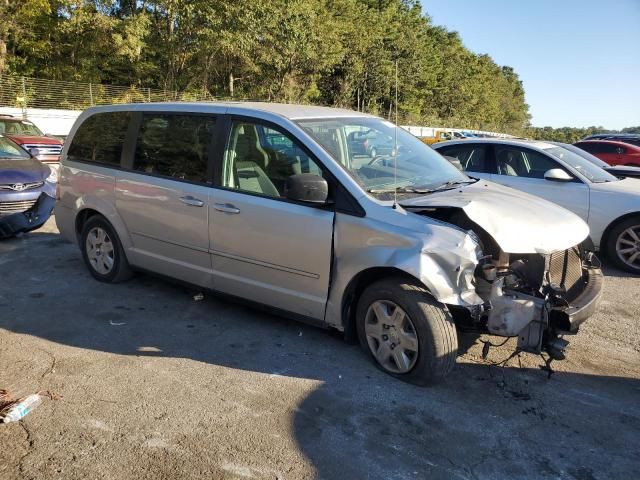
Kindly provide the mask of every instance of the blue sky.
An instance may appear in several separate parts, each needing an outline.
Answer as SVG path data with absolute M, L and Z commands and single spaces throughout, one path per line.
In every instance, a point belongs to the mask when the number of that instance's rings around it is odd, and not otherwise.
M 581 127 L 595 125 L 615 129 L 640 125 L 640 0 L 421 0 L 423 10 L 432 18 L 433 23 L 458 32 L 466 47 L 477 53 L 488 53 L 498 64 L 513 66 L 523 82 L 534 126 Z

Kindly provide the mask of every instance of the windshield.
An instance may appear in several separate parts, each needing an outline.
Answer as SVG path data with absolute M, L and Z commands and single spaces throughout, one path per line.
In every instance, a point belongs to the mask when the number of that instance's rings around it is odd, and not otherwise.
M 602 168 L 606 168 L 610 166 L 607 163 L 590 153 L 574 145 L 569 144 L 555 143 L 555 144 L 560 146 L 578 155 L 592 163 Z
M 428 193 L 427 191 L 455 184 L 473 181 L 457 169 L 439 154 L 405 130 L 379 118 L 356 117 L 327 119 L 300 120 L 298 124 L 310 134 L 363 188 L 371 193 L 383 193 L 396 190 L 400 193 Z M 394 156 L 397 163 L 394 169 Z M 397 149 L 395 138 L 397 133 Z
M 0 136 L 0 158 L 5 159 L 26 159 L 30 158 L 30 155 L 20 147 L 9 139 Z
M 617 181 L 618 179 L 590 161 L 586 159 L 580 154 L 575 153 L 567 148 L 561 147 L 555 147 L 544 150 L 548 153 L 561 160 L 584 176 L 589 180 L 595 183 L 600 183 L 604 182 Z
M 0 119 L 0 134 L 15 135 L 24 135 L 43 136 L 43 133 L 32 123 L 28 121 L 20 120 L 14 120 Z

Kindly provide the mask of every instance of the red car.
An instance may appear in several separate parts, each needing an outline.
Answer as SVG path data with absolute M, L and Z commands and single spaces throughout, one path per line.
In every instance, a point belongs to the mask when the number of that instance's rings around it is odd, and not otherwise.
M 36 158 L 43 163 L 58 166 L 63 145 L 63 141 L 58 138 L 44 135 L 32 122 L 9 115 L 0 115 L 0 133 L 14 142 L 18 144 L 24 149 L 28 151 L 35 148 L 40 151 Z
M 629 166 L 640 167 L 640 147 L 630 144 L 618 141 L 600 140 L 585 140 L 574 143 L 574 145 L 588 152 L 612 166 L 619 165 L 625 165 Z

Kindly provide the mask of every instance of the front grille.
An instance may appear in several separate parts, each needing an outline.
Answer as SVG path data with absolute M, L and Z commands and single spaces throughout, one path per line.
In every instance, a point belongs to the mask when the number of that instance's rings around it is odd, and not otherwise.
M 15 201 L 0 202 L 0 215 L 4 215 L 9 214 L 22 212 L 27 210 L 33 206 L 36 202 L 36 198 L 35 200 Z
M 45 155 L 49 156 L 52 155 L 59 156 L 62 150 L 62 146 L 54 144 L 23 144 L 22 147 L 28 150 L 33 148 L 37 148 L 40 152 L 40 155 L 45 156 Z
M 567 300 L 571 301 L 574 298 L 581 292 L 585 284 L 583 276 L 582 262 L 580 249 L 577 246 L 564 251 L 554 253 L 548 256 L 548 264 L 547 269 L 549 273 L 549 280 L 551 284 L 561 287 L 567 292 Z

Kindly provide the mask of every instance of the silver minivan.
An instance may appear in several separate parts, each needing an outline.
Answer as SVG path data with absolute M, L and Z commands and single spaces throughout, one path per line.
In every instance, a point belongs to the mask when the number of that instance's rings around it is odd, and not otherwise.
M 421 385 L 443 378 L 454 366 L 458 347 L 457 327 L 517 339 L 518 350 L 564 357 L 565 334 L 572 334 L 595 310 L 602 288 L 602 275 L 593 256 L 582 246 L 589 233 L 587 225 L 576 215 L 547 201 L 461 173 L 444 158 L 409 133 L 380 118 L 347 110 L 320 107 L 259 103 L 168 103 L 107 106 L 88 109 L 79 116 L 63 149 L 55 216 L 61 235 L 78 244 L 91 275 L 103 282 L 122 282 L 136 270 L 153 272 L 270 308 L 355 337 L 378 366 L 393 376 Z M 391 148 L 367 148 L 369 138 L 383 139 Z

